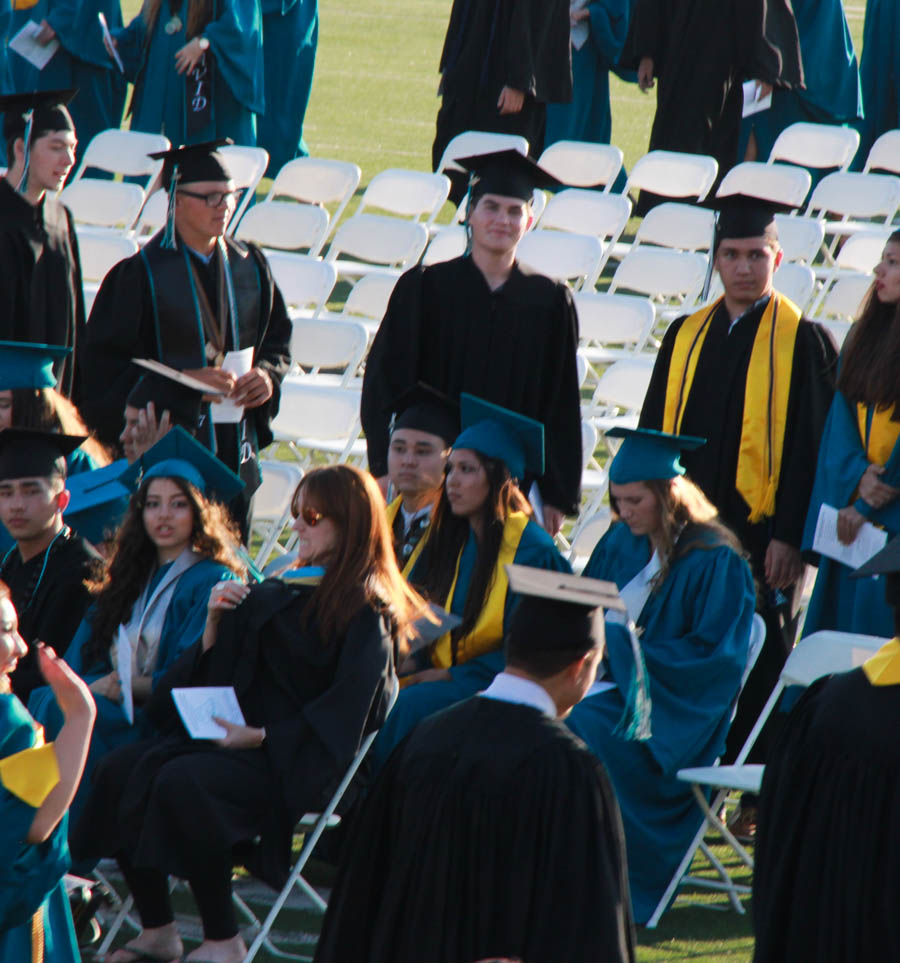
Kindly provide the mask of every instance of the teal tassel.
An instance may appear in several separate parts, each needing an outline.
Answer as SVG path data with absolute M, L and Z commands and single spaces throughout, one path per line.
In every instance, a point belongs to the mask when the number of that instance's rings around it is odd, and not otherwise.
M 475 178 L 474 174 L 470 173 L 468 181 L 467 191 L 465 199 L 466 209 L 466 215 L 464 223 L 464 227 L 466 232 L 466 245 L 463 257 L 471 254 L 472 244 L 472 235 L 471 228 L 469 224 L 469 217 L 471 213 L 471 200 L 472 190 Z
M 24 165 L 22 177 L 17 187 L 17 192 L 24 195 L 27 191 L 27 185 L 30 157 L 31 137 L 33 125 L 33 111 L 29 111 L 25 116 L 26 122 L 24 137 Z
M 614 735 L 630 741 L 645 741 L 652 737 L 651 718 L 652 704 L 647 681 L 647 671 L 641 647 L 634 630 L 634 626 L 631 622 L 628 626 L 634 660 L 634 667 L 626 699 L 625 710 L 614 731 Z
M 247 568 L 248 574 L 255 582 L 260 583 L 265 580 L 265 576 L 261 570 L 256 566 L 248 552 L 243 546 L 238 546 L 237 551 L 238 555 Z
M 175 237 L 175 228 L 174 221 L 177 183 L 179 176 L 178 168 L 175 164 L 171 177 L 168 194 L 168 201 L 166 221 L 161 247 L 165 249 L 174 250 L 177 248 Z

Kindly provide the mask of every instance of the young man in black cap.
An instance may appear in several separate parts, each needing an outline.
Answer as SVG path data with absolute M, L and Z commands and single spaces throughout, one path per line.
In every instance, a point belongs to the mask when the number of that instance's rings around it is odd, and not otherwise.
M 603 606 L 612 600 L 606 584 L 534 569 L 508 566 L 511 587 L 523 594 L 506 640 L 506 668 L 485 691 L 424 721 L 396 748 L 353 824 L 316 951 L 315 963 L 393 963 L 400 960 L 458 963 L 502 956 L 538 963 L 583 960 L 623 963 L 634 959 L 634 943 L 621 820 L 614 794 L 602 765 L 560 721 L 592 685 L 603 650 Z
M 0 340 L 35 342 L 71 348 L 74 352 L 55 366 L 59 391 L 78 400 L 77 352 L 81 347 L 85 323 L 82 280 L 73 216 L 56 196 L 73 166 L 77 135 L 66 105 L 76 93 L 72 90 L 0 96 L 0 113 L 4 114 L 3 132 L 7 145 L 8 171 L 0 183 Z
M 16 542 L 0 562 L 0 579 L 8 585 L 19 619 L 19 632 L 29 645 L 29 651 L 11 677 L 13 690 L 25 703 L 32 688 L 44 684 L 37 665 L 35 643 L 43 641 L 61 655 L 65 652 L 90 602 L 85 580 L 91 577 L 99 557 L 88 544 L 65 525 L 62 516 L 69 502 L 69 494 L 65 488 L 66 470 L 65 456 L 86 440 L 81 437 L 10 428 L 0 433 L 0 518 Z
M 782 260 L 774 214 L 779 205 L 738 195 L 722 198 L 714 245 L 714 264 L 724 287 L 724 296 L 691 315 L 677 319 L 666 331 L 640 416 L 640 426 L 708 438 L 705 446 L 682 456 L 687 473 L 719 510 L 722 520 L 737 534 L 748 553 L 759 588 L 758 608 L 766 621 L 767 639 L 743 693 L 728 745 L 740 747 L 774 686 L 796 634 L 799 599 L 795 597 L 803 572 L 800 544 L 815 471 L 818 448 L 833 393 L 836 353 L 830 337 L 820 326 L 802 318 L 798 307 L 773 289 L 773 273 Z
M 361 421 L 366 434 L 370 469 L 376 477 L 386 476 L 390 412 L 393 399 L 420 380 L 456 400 L 464 391 L 543 422 L 546 434 L 546 471 L 537 481 L 543 505 L 545 529 L 555 535 L 565 515 L 576 514 L 580 506 L 581 456 L 581 413 L 576 365 L 577 319 L 571 295 L 566 285 L 521 269 L 515 261 L 516 249 L 531 220 L 530 200 L 535 187 L 556 185 L 556 180 L 523 155 L 511 150 L 461 160 L 473 174 L 467 223 L 471 252 L 450 261 L 410 270 L 398 281 L 367 360 L 361 403 Z
M 80 410 L 101 441 L 114 444 L 122 429 L 122 411 L 139 374 L 130 361 L 135 357 L 155 359 L 201 380 L 244 409 L 238 423 L 218 423 L 208 412 L 199 437 L 226 465 L 241 476 L 247 486 L 233 510 L 242 527 L 246 527 L 250 497 L 260 481 L 257 452 L 272 441 L 270 425 L 279 407 L 280 383 L 289 366 L 290 319 L 261 250 L 224 234 L 234 206 L 235 188 L 222 156 L 215 149 L 226 141 L 217 141 L 164 152 L 163 184 L 170 194 L 170 215 L 165 229 L 152 238 L 138 255 L 119 263 L 106 277 L 94 303 L 82 360 L 86 389 Z M 253 348 L 252 370 L 238 377 L 222 367 L 228 352 Z

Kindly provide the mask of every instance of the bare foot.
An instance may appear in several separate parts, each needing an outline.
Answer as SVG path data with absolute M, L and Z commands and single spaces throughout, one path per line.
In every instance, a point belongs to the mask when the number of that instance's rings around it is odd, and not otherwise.
M 239 934 L 227 940 L 206 940 L 185 958 L 186 963 L 202 963 L 242 963 L 248 948 Z
M 167 926 L 143 930 L 134 940 L 105 957 L 104 963 L 133 963 L 147 959 L 158 960 L 162 963 L 178 963 L 183 952 L 183 945 L 174 923 Z

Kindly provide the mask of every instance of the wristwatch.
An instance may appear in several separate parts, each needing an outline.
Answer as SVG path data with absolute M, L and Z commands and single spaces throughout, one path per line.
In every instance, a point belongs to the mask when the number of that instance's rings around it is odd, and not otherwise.
M 207 37 L 201 36 L 197 38 L 198 44 L 200 48 L 204 52 L 209 49 L 210 43 Z

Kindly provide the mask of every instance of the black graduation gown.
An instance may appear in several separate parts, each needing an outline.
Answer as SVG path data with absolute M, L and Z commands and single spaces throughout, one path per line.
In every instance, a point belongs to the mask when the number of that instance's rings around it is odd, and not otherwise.
M 729 318 L 723 303 L 716 312 L 700 353 L 690 395 L 685 404 L 680 432 L 708 439 L 705 445 L 680 457 L 689 477 L 700 487 L 747 550 L 759 590 L 759 610 L 768 624 L 766 643 L 741 697 L 738 713 L 729 735 L 729 756 L 740 747 L 766 701 L 794 641 L 793 590 L 776 594 L 765 585 L 764 564 L 769 541 L 776 538 L 799 549 L 816 468 L 819 444 L 833 394 L 836 353 L 830 337 L 819 325 L 802 320 L 796 338 L 780 478 L 773 517 L 751 525 L 747 520 L 750 510 L 735 486 L 747 374 L 753 343 L 766 304 L 757 305 L 728 332 Z M 662 428 L 666 387 L 674 341 L 684 319 L 679 317 L 667 331 L 658 354 L 639 420 L 642 427 Z
M 424 721 L 396 749 L 353 822 L 316 951 L 316 963 L 423 961 L 434 963 L 468 963 L 490 957 L 517 957 L 529 963 L 612 963 L 634 959 L 634 943 L 621 819 L 615 797 L 602 765 L 571 732 L 533 707 L 474 697 Z
M 653 58 L 657 80 L 657 106 L 648 149 L 661 149 L 712 155 L 718 160 L 720 177 L 739 160 L 737 156 L 742 110 L 742 82 L 755 78 L 779 87 L 803 87 L 803 73 L 797 27 L 789 0 L 636 0 L 621 66 L 636 68 L 644 56 Z
M 386 475 L 390 412 L 399 395 L 420 380 L 456 399 L 465 391 L 545 423 L 545 472 L 538 482 L 545 502 L 572 515 L 579 510 L 581 470 L 581 415 L 576 363 L 578 328 L 573 299 L 565 285 L 515 267 L 505 285 L 493 292 L 470 256 L 426 267 L 416 267 L 404 274 L 397 283 L 368 357 L 362 393 L 361 418 L 367 440 L 369 468 L 376 477 Z
M 40 205 L 32 206 L 4 178 L 0 178 L 0 340 L 43 343 L 73 348 L 73 355 L 55 366 L 59 390 L 78 401 L 79 391 L 75 354 L 83 343 L 85 320 L 82 280 L 76 233 L 71 213 L 56 197 L 46 194 Z
M 39 670 L 34 642 L 43 641 L 61 656 L 65 653 L 92 599 L 84 582 L 93 575 L 101 557 L 88 542 L 70 531 L 68 535 L 61 535 L 50 548 L 24 563 L 16 546 L 11 550 L 0 570 L 0 579 L 8 585 L 18 616 L 20 634 L 29 646 L 29 651 L 20 661 L 10 679 L 14 693 L 26 704 L 32 688 L 46 684 Z
M 249 598 L 233 613 L 223 617 L 215 646 L 205 655 L 199 642 L 186 652 L 161 679 L 144 713 L 163 736 L 113 751 L 98 764 L 89 796 L 70 842 L 74 853 L 89 859 L 126 850 L 133 864 L 187 877 L 198 853 L 232 851 L 234 857 L 270 885 L 281 886 L 289 870 L 291 834 L 297 819 L 306 811 L 321 808 L 337 786 L 366 732 L 382 723 L 395 685 L 392 639 L 385 619 L 367 605 L 352 619 L 343 640 L 323 641 L 314 620 L 306 627 L 301 618 L 313 589 L 268 581 L 252 588 Z M 187 738 L 169 694 L 174 686 L 234 685 L 247 725 L 266 728 L 266 741 L 259 750 L 225 750 L 207 741 Z
M 801 697 L 769 752 L 759 804 L 753 886 L 753 915 L 756 940 L 754 960 L 758 963 L 857 963 L 900 959 L 900 925 L 897 913 L 897 895 L 900 891 L 900 829 L 896 820 L 900 795 L 900 686 L 872 686 L 861 668 L 817 682 Z

